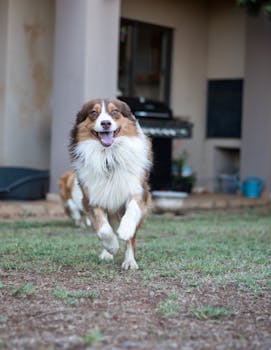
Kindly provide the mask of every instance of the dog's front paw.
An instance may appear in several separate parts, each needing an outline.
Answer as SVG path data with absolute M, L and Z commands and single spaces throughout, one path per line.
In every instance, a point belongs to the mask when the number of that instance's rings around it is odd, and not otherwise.
M 98 237 L 99 237 L 102 243 L 103 248 L 107 250 L 110 254 L 114 254 L 113 255 L 117 253 L 119 249 L 119 244 L 117 236 L 114 233 L 109 225 L 104 225 L 98 233 Z
M 100 236 L 99 236 L 102 242 L 103 247 L 111 254 L 113 254 L 113 255 L 117 253 L 119 249 L 119 242 L 116 235 L 113 233 L 105 233 Z
M 134 258 L 129 258 L 131 259 L 125 259 L 122 264 L 122 269 L 126 270 L 131 269 L 131 270 L 135 270 L 139 269 L 139 268 Z
M 82 227 L 81 219 L 74 219 L 74 225 L 79 228 L 80 227 Z
M 113 255 L 108 252 L 107 250 L 103 249 L 103 250 L 99 257 L 101 260 L 108 261 L 113 260 Z

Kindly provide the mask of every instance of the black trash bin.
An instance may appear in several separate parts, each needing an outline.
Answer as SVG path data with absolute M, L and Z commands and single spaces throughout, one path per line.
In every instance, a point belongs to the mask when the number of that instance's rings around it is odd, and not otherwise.
M 41 170 L 29 168 L 17 167 L 0 167 L 0 200 L 33 200 L 45 198 L 46 194 L 49 189 L 49 170 Z

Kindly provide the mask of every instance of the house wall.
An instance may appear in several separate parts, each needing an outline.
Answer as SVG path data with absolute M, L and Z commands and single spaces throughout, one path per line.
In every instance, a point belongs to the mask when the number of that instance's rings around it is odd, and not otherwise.
M 4 123 L 3 133 L 2 164 L 11 165 L 41 168 L 49 168 L 50 129 L 51 117 L 50 99 L 51 95 L 53 55 L 52 56 L 54 28 L 54 0 L 9 0 L 3 15 L 7 21 L 6 32 L 6 45 L 4 50 L 5 58 L 5 79 L 4 83 L 5 99 L 1 108 L 5 110 L 1 118 L 1 123 Z
M 266 187 L 270 192 L 271 186 L 271 158 L 270 154 L 271 144 L 271 72 L 270 66 L 271 58 L 271 21 L 266 15 L 262 14 L 261 16 L 255 18 L 250 16 L 247 20 L 247 31 L 246 52 L 245 77 L 244 102 L 243 109 L 244 109 L 242 146 L 241 161 L 241 176 L 243 180 L 247 176 L 261 176 L 265 181 Z
M 4 163 L 4 128 L 5 102 L 6 80 L 6 62 L 7 44 L 6 40 L 7 26 L 7 17 L 6 17 L 8 6 L 8 0 L 0 0 L 0 63 L 1 61 L 0 68 L 0 165 Z
M 213 1 L 210 3 L 209 16 L 208 43 L 208 56 L 207 75 L 208 79 L 217 79 L 244 78 L 245 49 L 245 39 L 246 17 L 244 11 L 241 9 L 236 7 L 233 1 Z

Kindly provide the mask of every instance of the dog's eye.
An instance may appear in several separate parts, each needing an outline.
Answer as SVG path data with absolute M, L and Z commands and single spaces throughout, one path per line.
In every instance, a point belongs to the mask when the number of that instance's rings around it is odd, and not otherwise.
M 117 116 L 119 114 L 119 110 L 118 109 L 114 109 L 113 111 L 112 109 L 111 115 L 113 116 Z
M 98 116 L 98 112 L 96 110 L 92 110 L 90 113 L 90 116 L 93 118 L 97 118 Z

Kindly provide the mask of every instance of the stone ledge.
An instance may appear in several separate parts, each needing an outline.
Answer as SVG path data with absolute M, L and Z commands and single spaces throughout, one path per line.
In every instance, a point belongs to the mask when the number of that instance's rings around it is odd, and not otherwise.
M 152 207 L 151 209 L 153 213 L 162 214 L 167 213 L 178 214 L 182 214 L 193 211 L 223 210 L 243 208 L 266 207 L 271 207 L 271 199 L 268 193 L 257 199 L 245 198 L 239 195 L 206 194 L 193 194 L 185 198 L 169 198 L 165 197 L 153 198 Z M 42 218 L 47 219 L 62 218 L 66 218 L 66 216 L 58 194 L 47 196 L 47 200 L 30 201 L 0 201 L 0 219 L 17 220 L 21 219 Z
M 14 220 L 34 218 L 52 218 L 65 217 L 64 209 L 60 203 L 56 203 L 45 200 L 41 200 L 37 201 L 0 201 L 0 219 L 5 219 Z
M 234 209 L 239 208 L 252 207 L 271 206 L 271 199 L 268 194 L 264 194 L 261 198 L 257 199 L 246 198 L 239 195 L 210 194 L 205 194 L 199 195 L 193 194 L 183 199 L 176 199 L 164 197 L 165 198 L 153 198 L 153 212 L 158 213 L 166 212 L 178 214 L 181 214 L 189 211 L 204 210 Z

